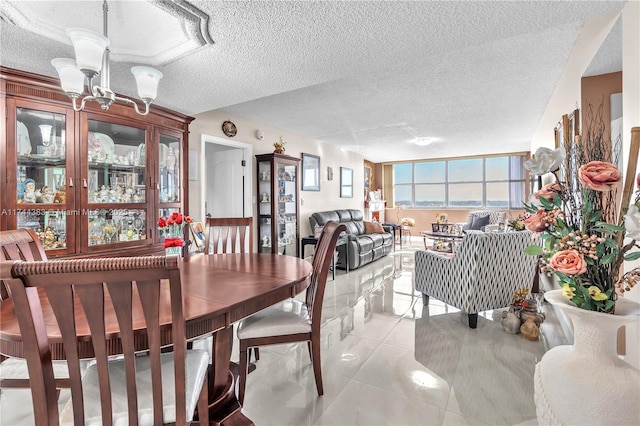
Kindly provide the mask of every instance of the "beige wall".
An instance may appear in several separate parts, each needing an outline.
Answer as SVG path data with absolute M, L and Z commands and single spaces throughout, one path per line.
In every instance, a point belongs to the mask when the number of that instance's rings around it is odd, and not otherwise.
M 413 218 L 416 222 L 412 232 L 412 236 L 419 236 L 419 231 L 431 230 L 431 224 L 436 221 L 435 218 L 437 213 L 446 213 L 448 222 L 451 223 L 463 223 L 467 222 L 469 212 L 473 210 L 466 210 L 444 209 L 440 210 L 422 209 L 403 209 L 387 208 L 385 211 L 385 218 L 387 222 L 398 223 L 402 218 L 407 217 Z M 524 213 L 524 210 L 512 209 L 507 211 L 508 217 L 515 218 Z M 483 210 L 481 209 L 472 209 L 475 210 Z
M 253 145 L 253 155 L 273 152 L 273 144 L 281 135 L 286 143 L 285 154 L 299 158 L 302 152 L 320 156 L 321 191 L 300 191 L 300 237 L 311 234 L 308 218 L 313 212 L 345 208 L 350 208 L 364 210 L 363 157 L 356 153 L 343 150 L 336 146 L 325 144 L 239 117 L 230 115 L 222 111 L 216 110 L 197 115 L 190 127 L 189 150 L 198 152 L 198 162 L 200 162 L 201 136 L 206 135 Z M 189 182 L 189 212 L 195 220 L 201 221 L 201 188 L 202 170 L 198 170 L 198 180 Z M 340 167 L 352 168 L 354 172 L 354 198 L 340 198 Z M 228 119 L 236 125 L 237 133 L 232 139 L 224 135 L 221 129 L 221 124 Z M 254 156 L 249 164 L 253 171 L 252 192 L 256 196 L 255 168 L 256 164 Z M 327 181 L 327 166 L 333 167 L 333 181 Z M 259 141 L 255 135 L 258 129 L 264 133 L 264 139 Z M 257 209 L 254 201 L 252 209 L 255 218 Z

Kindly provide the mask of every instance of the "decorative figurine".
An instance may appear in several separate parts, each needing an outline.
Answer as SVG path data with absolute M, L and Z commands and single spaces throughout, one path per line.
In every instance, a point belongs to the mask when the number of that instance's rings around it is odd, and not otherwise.
M 36 203 L 36 194 L 35 183 L 33 179 L 26 179 L 25 182 L 25 188 L 24 192 L 23 201 L 25 203 Z
M 507 333 L 512 334 L 516 334 L 520 332 L 521 322 L 519 317 L 514 311 L 513 306 L 508 311 L 502 312 L 502 318 L 501 323 L 503 328 Z
M 274 152 L 275 153 L 283 154 L 285 152 L 285 148 L 284 147 L 286 143 L 287 142 L 283 141 L 283 137 L 281 136 L 280 135 L 279 141 L 274 142 L 273 145 L 275 149 Z
M 534 317 L 529 316 L 526 321 L 520 328 L 520 330 L 523 336 L 524 337 L 529 340 L 534 341 L 538 340 L 540 333 L 539 328 L 534 321 Z

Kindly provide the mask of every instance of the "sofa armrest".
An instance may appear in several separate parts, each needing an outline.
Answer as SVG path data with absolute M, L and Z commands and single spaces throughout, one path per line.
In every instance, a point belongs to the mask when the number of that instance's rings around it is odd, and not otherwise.
M 464 284 L 464 272 L 457 256 L 450 257 L 441 253 L 428 250 L 420 250 L 415 252 L 414 290 L 459 308 L 461 302 L 458 300 L 457 292 L 451 290 L 453 286 L 460 286 Z

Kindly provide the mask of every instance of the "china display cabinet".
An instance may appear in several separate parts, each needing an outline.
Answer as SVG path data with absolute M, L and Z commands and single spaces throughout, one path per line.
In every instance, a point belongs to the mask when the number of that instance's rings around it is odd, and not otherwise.
M 1 124 L 0 159 L 3 179 L 0 185 L 1 216 L 0 229 L 33 228 L 39 236 L 48 256 L 80 256 L 133 255 L 163 252 L 163 239 L 156 227 L 157 219 L 178 210 L 186 214 L 188 181 L 183 177 L 187 166 L 185 153 L 189 123 L 194 119 L 159 107 L 153 107 L 147 116 L 137 115 L 130 106 L 115 104 L 103 112 L 97 104 L 88 106 L 81 112 L 74 111 L 68 98 L 62 91 L 56 79 L 0 67 L 0 106 L 7 119 Z
M 297 256 L 298 252 L 299 233 L 298 176 L 300 159 L 282 154 L 270 154 L 256 155 L 257 165 L 257 179 L 259 214 L 258 219 L 258 253 L 277 253 L 286 255 Z

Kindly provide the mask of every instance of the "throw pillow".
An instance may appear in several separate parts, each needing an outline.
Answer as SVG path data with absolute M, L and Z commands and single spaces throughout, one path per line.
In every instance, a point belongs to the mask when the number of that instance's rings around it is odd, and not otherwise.
M 487 216 L 473 216 L 473 220 L 471 225 L 469 229 L 474 230 L 482 230 L 483 227 L 489 224 L 490 219 L 490 215 L 485 215 Z
M 366 235 L 367 234 L 382 233 L 386 233 L 385 232 L 381 224 L 377 222 L 372 222 L 364 221 L 364 226 Z

